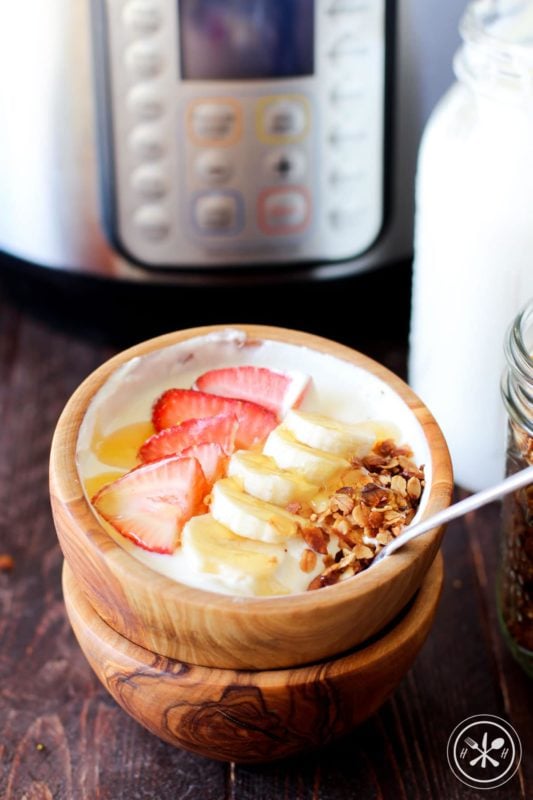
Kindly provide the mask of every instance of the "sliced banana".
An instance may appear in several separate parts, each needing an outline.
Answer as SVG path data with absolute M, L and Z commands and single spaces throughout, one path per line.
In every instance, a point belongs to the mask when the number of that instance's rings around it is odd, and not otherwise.
M 268 436 L 263 449 L 263 453 L 272 457 L 279 468 L 299 471 L 305 479 L 318 485 L 323 485 L 337 473 L 350 467 L 350 463 L 345 458 L 325 451 L 313 448 L 296 440 L 295 436 L 282 425 L 274 429 Z
M 218 576 L 228 585 L 243 593 L 259 595 L 263 594 L 286 593 L 287 589 L 275 580 L 275 574 L 286 554 L 283 546 L 243 539 L 215 520 L 210 513 L 192 518 L 184 527 L 182 533 L 182 548 L 184 556 L 192 570 Z
M 298 441 L 310 447 L 345 457 L 366 455 L 372 447 L 376 440 L 375 427 L 370 427 L 367 422 L 353 423 L 341 422 L 319 414 L 290 410 L 284 420 L 284 425 L 294 436 Z
M 273 543 L 283 542 L 290 537 L 296 535 L 301 525 L 306 525 L 306 520 L 277 506 L 250 496 L 243 491 L 238 481 L 234 478 L 225 478 L 217 481 L 214 485 L 211 494 L 212 498 L 210 508 L 211 513 L 216 520 L 239 536 L 259 541 Z
M 303 502 L 309 501 L 318 491 L 318 487 L 308 481 L 301 475 L 293 471 L 280 469 L 272 457 L 259 453 L 243 450 L 232 453 L 228 467 L 228 475 L 238 478 L 246 492 L 253 497 L 281 506 L 285 506 L 294 501 Z

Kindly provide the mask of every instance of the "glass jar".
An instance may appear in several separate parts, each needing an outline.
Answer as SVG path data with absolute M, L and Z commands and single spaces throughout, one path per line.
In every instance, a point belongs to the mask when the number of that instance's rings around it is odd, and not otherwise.
M 504 364 L 502 344 L 507 326 L 533 291 L 533 235 L 532 212 L 533 156 L 533 4 L 530 0 L 476 0 L 468 5 L 459 27 L 463 42 L 453 62 L 457 80 L 433 110 L 422 138 L 417 165 L 412 307 L 409 360 L 409 382 L 438 419 L 449 445 L 457 484 L 475 492 L 502 480 L 505 467 L 505 415 L 498 388 Z
M 516 660 L 533 676 L 533 484 L 504 498 L 502 518 L 503 527 L 501 563 L 498 585 L 498 602 L 500 622 L 506 639 Z M 507 473 L 511 474 L 533 463 L 533 299 L 510 327 L 505 343 L 506 368 L 501 382 L 502 394 L 508 418 Z

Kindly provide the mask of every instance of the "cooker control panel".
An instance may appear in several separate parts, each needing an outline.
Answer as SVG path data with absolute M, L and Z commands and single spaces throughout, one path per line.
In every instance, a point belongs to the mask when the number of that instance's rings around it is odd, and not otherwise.
M 106 133 L 107 160 L 106 190 L 114 236 L 130 258 L 153 267 L 205 266 L 341 260 L 356 257 L 373 244 L 383 225 L 384 208 L 386 0 L 249 0 L 232 3 L 221 0 L 102 0 L 94 29 L 99 46 L 95 64 L 107 89 L 98 98 Z

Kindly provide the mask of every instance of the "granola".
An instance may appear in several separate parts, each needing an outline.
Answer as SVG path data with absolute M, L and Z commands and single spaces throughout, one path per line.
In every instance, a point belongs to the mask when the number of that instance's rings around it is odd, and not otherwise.
M 359 573 L 368 567 L 377 553 L 412 521 L 418 508 L 425 482 L 423 467 L 418 467 L 412 459 L 413 453 L 407 446 L 397 446 L 393 440 L 387 439 L 376 443 L 367 457 L 351 459 L 351 469 L 342 476 L 342 480 L 319 505 L 319 510 L 311 511 L 308 516 L 311 526 L 302 530 L 302 535 L 309 549 L 324 556 L 325 569 L 309 583 L 308 589 L 312 590 L 331 585 Z M 339 543 L 339 548 L 334 555 L 329 555 L 328 544 L 333 536 Z M 299 512 L 305 516 L 305 508 Z
M 524 489 L 518 490 L 505 498 L 503 505 L 503 555 L 500 580 L 500 602 L 503 621 L 509 634 L 524 655 L 527 651 L 533 654 L 533 485 Z M 508 469 L 509 474 L 533 464 L 533 438 L 512 422 L 509 430 Z

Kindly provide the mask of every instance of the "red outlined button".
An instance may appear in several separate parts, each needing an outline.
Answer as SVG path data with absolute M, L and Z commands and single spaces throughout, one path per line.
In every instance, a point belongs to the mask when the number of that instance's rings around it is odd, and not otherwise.
M 262 231 L 270 236 L 296 234 L 303 232 L 309 223 L 311 214 L 311 202 L 308 190 L 304 187 L 290 186 L 286 187 L 275 187 L 266 189 L 260 194 L 258 204 L 258 222 Z

